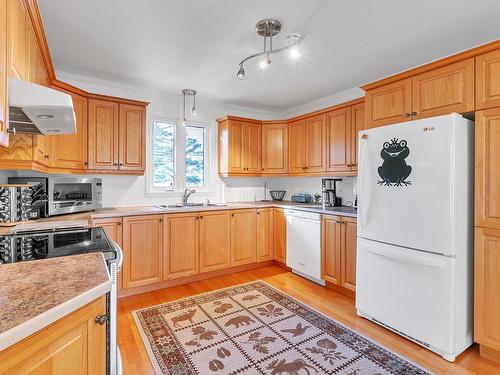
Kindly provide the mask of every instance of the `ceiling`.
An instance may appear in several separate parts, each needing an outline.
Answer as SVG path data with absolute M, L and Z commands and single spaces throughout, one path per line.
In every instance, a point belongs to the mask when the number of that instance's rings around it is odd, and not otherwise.
M 187 87 L 196 89 L 200 95 L 232 104 L 279 112 L 324 97 L 498 38 L 500 34 L 498 20 L 500 1 L 496 0 L 268 0 L 105 0 L 70 1 L 66 0 L 41 0 L 39 4 L 55 70 L 169 91 L 178 91 Z M 274 42 L 278 47 L 287 35 L 295 31 L 305 34 L 301 58 L 294 62 L 286 54 L 274 57 L 269 69 L 261 71 L 257 60 L 246 64 L 246 79 L 242 81 L 235 78 L 239 62 L 248 55 L 262 51 L 263 41 L 253 30 L 257 20 L 269 17 L 278 18 L 284 27 Z

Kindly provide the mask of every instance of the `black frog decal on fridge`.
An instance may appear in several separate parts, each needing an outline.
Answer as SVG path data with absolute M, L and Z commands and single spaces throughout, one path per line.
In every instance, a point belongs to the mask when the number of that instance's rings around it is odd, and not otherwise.
M 409 156 L 410 152 L 406 140 L 397 141 L 399 140 L 397 138 L 393 138 L 390 142 L 384 142 L 383 147 L 380 154 L 383 160 L 383 164 L 378 169 L 378 173 L 381 178 L 378 182 L 379 185 L 390 186 L 406 186 L 411 185 L 411 181 L 407 180 L 412 171 L 412 167 L 407 164 L 405 159 Z

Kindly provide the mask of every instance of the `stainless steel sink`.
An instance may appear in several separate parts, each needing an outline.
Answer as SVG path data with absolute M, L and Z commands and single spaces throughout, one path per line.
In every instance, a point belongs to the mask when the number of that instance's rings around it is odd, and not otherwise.
M 212 203 L 206 203 L 208 204 L 202 203 L 188 203 L 186 204 L 165 204 L 155 205 L 156 208 L 164 209 L 183 208 L 187 208 L 206 207 L 224 207 L 228 205 L 226 204 Z

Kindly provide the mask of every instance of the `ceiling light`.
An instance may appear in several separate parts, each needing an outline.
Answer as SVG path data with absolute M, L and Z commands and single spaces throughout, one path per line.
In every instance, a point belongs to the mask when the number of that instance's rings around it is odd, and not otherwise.
M 245 77 L 245 73 L 244 69 L 242 65 L 241 64 L 236 77 L 241 80 L 243 80 Z
M 271 62 L 269 55 L 288 50 L 290 52 L 290 56 L 297 59 L 300 55 L 299 48 L 300 44 L 305 37 L 304 35 L 295 33 L 288 36 L 285 40 L 285 45 L 279 48 L 273 49 L 273 36 L 277 35 L 281 30 L 281 23 L 275 19 L 263 19 L 256 24 L 256 33 L 264 38 L 264 51 L 256 54 L 251 55 L 242 60 L 239 65 L 240 67 L 237 73 L 236 77 L 242 81 L 245 77 L 245 73 L 243 65 L 247 60 L 265 56 L 265 59 L 259 62 L 259 66 L 264 70 Z M 269 37 L 269 50 L 267 47 L 267 40 Z
M 186 125 L 186 96 L 192 96 L 193 98 L 193 105 L 191 111 L 191 112 L 194 116 L 196 113 L 196 94 L 197 94 L 196 90 L 192 89 L 184 89 L 180 92 L 182 92 L 183 98 L 183 125 Z

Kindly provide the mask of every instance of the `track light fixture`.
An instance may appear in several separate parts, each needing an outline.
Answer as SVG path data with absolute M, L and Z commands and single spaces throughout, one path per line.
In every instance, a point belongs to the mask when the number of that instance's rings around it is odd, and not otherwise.
M 239 69 L 236 76 L 238 80 L 243 80 L 245 77 L 244 63 L 251 59 L 262 57 L 263 59 L 259 62 L 259 66 L 263 69 L 266 69 L 271 62 L 270 55 L 280 52 L 288 50 L 292 58 L 297 58 L 301 55 L 299 50 L 300 44 L 305 37 L 304 35 L 295 33 L 286 37 L 285 42 L 285 46 L 279 48 L 273 49 L 273 36 L 277 35 L 281 30 L 281 23 L 275 19 L 263 19 L 256 24 L 256 33 L 264 38 L 264 51 L 256 54 L 251 55 L 242 60 L 239 65 Z M 267 46 L 267 39 L 269 39 L 269 49 Z
M 183 98 L 183 124 L 186 125 L 186 96 L 192 96 L 193 98 L 193 105 L 191 109 L 191 111 L 192 115 L 196 115 L 196 97 L 197 91 L 193 89 L 184 89 L 182 90 Z

